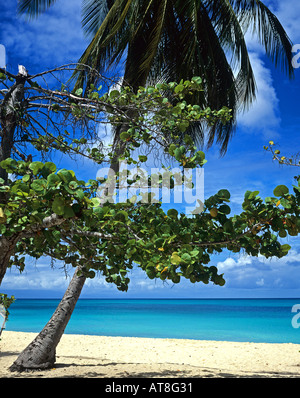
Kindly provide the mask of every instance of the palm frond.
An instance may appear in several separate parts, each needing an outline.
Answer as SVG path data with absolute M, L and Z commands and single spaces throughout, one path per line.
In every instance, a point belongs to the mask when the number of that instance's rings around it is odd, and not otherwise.
M 56 2 L 56 0 L 18 0 L 18 13 L 20 14 L 24 14 L 28 16 L 28 18 L 37 18 L 40 14 L 44 12 Z
M 125 18 L 129 9 L 132 4 L 133 0 L 115 0 L 109 11 L 90 44 L 80 58 L 79 63 L 88 65 L 102 72 L 110 68 L 115 63 L 117 64 L 120 60 L 128 44 L 129 37 L 126 28 Z M 85 81 L 92 83 L 92 76 L 86 76 L 86 71 L 80 68 L 74 72 L 72 79 L 76 79 L 75 88 L 82 87 Z
M 105 18 L 111 7 L 111 6 L 107 0 L 82 0 L 82 26 L 84 31 L 87 36 L 93 36 L 96 34 Z
M 205 137 L 209 147 L 216 140 L 221 147 L 221 152 L 225 153 L 229 141 L 233 133 L 238 100 L 238 85 L 231 68 L 225 55 L 218 36 L 213 25 L 209 14 L 203 5 L 199 7 L 196 1 L 189 0 L 183 3 L 179 1 L 172 13 L 168 12 L 168 22 L 165 27 L 159 47 L 151 69 L 150 79 L 155 81 L 155 76 L 168 81 L 178 81 L 182 79 L 190 79 L 194 76 L 201 76 L 203 80 L 203 87 L 204 91 L 199 93 L 188 100 L 205 108 L 209 106 L 214 109 L 221 109 L 223 105 L 232 109 L 233 119 L 225 126 L 219 123 L 209 129 L 202 124 L 195 125 L 188 131 L 198 145 L 203 145 Z
M 238 96 L 240 104 L 243 108 L 247 108 L 252 103 L 256 96 L 256 86 L 254 74 L 249 57 L 244 35 L 238 18 L 229 0 L 216 0 L 214 1 L 210 1 L 207 9 L 212 21 L 220 42 L 226 54 L 230 59 L 231 67 L 237 75 Z
M 275 15 L 259 0 L 94 0 L 84 0 L 83 12 L 84 16 L 83 23 L 87 33 L 96 35 L 79 61 L 102 71 L 118 63 L 126 53 L 124 81 L 135 90 L 150 81 L 153 83 L 160 79 L 178 81 L 182 79 L 190 79 L 194 76 L 202 76 L 204 90 L 190 99 L 204 108 L 208 106 L 214 109 L 219 109 L 225 105 L 232 110 L 233 119 L 225 126 L 220 123 L 212 126 L 206 134 L 202 126 L 193 128 L 190 132 L 199 143 L 203 143 L 205 134 L 210 146 L 215 140 L 221 147 L 221 152 L 225 153 L 228 143 L 234 132 L 237 111 L 241 105 L 244 109 L 255 99 L 256 89 L 255 79 L 245 40 L 245 34 L 250 27 L 265 47 L 266 52 L 272 59 L 276 66 L 280 64 L 291 76 L 293 72 L 291 64 L 292 53 L 290 40 Z M 79 81 L 80 85 L 87 77 L 81 72 Z
M 142 63 L 140 66 L 140 71 L 148 71 L 147 75 L 150 70 L 152 63 L 157 51 L 157 49 L 162 37 L 163 28 L 166 21 L 166 11 L 168 3 L 168 0 L 162 0 L 160 1 L 156 1 L 154 5 L 157 9 L 157 10 L 153 15 L 151 19 L 151 30 L 144 50 L 144 54 Z M 149 1 L 149 6 L 151 5 L 151 1 Z
M 251 27 L 253 35 L 257 35 L 259 40 L 264 47 L 267 55 L 271 58 L 276 67 L 280 65 L 283 72 L 287 74 L 290 78 L 294 78 L 294 70 L 292 64 L 292 41 L 288 36 L 282 25 L 274 13 L 260 0 L 231 0 L 232 6 L 239 16 L 241 25 L 245 32 Z

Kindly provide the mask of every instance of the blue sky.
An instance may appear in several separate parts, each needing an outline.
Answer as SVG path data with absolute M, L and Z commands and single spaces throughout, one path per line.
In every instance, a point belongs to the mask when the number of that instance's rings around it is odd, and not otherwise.
M 292 185 L 294 176 L 299 174 L 300 169 L 280 166 L 272 161 L 270 154 L 264 151 L 263 147 L 271 139 L 277 143 L 284 154 L 290 155 L 299 152 L 300 136 L 299 128 L 300 122 L 299 104 L 300 82 L 300 68 L 295 70 L 295 79 L 291 81 L 271 64 L 265 56 L 262 48 L 250 35 L 247 40 L 258 88 L 257 101 L 247 113 L 239 116 L 237 129 L 225 157 L 220 158 L 216 145 L 206 153 L 204 196 L 206 198 L 223 188 L 230 190 L 232 201 L 231 206 L 234 213 L 240 211 L 245 190 L 259 190 L 262 197 L 272 195 L 273 189 L 279 184 Z M 190 283 L 186 281 L 178 285 L 164 284 L 160 281 L 150 281 L 140 270 L 133 270 L 129 290 L 126 294 L 118 292 L 114 285 L 107 285 L 101 276 L 86 282 L 81 297 L 112 297 L 121 298 L 138 297 L 167 298 L 245 297 L 300 297 L 300 238 L 289 237 L 288 242 L 293 248 L 285 258 L 269 260 L 225 252 L 212 258 L 212 265 L 216 265 L 224 275 L 226 282 L 224 287 Z M 12 0 L 1 5 L 1 18 L 0 41 L 6 48 L 7 66 L 10 71 L 17 72 L 18 63 L 24 65 L 32 74 L 70 62 L 76 62 L 88 43 L 80 28 L 80 20 L 81 0 L 65 1 L 58 1 L 52 9 L 37 20 L 29 22 L 16 16 L 17 0 Z M 24 273 L 20 275 L 18 271 L 13 269 L 7 272 L 1 287 L 2 292 L 21 298 L 51 297 L 58 298 L 62 296 L 73 273 L 73 269 L 67 269 L 67 279 L 62 264 L 57 264 L 53 270 L 47 257 L 35 263 L 29 259 Z M 300 43 L 300 30 L 298 26 L 300 11 L 299 0 L 265 1 L 277 15 L 295 44 Z M 80 177 L 87 179 L 96 177 L 97 169 L 93 164 L 82 162 L 75 164 L 60 157 L 56 161 L 60 167 L 73 168 Z

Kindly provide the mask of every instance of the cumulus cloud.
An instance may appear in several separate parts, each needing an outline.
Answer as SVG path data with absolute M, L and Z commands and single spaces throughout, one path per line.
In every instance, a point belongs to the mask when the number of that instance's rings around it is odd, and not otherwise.
M 264 48 L 258 41 L 256 35 L 252 36 L 251 29 L 246 35 L 246 41 L 257 85 L 257 96 L 256 100 L 249 110 L 238 117 L 238 125 L 246 131 L 252 133 L 257 131 L 267 139 L 275 139 L 279 137 L 278 131 L 280 127 L 281 120 L 279 108 L 279 100 L 274 85 L 271 72 L 266 66 L 264 62 L 265 52 Z M 283 2 L 278 0 L 274 1 L 266 1 L 265 3 L 278 18 L 294 44 L 300 44 L 299 16 L 300 14 L 300 2 L 297 0 L 291 0 Z
M 287 256 L 280 258 L 275 258 L 267 259 L 263 256 L 254 257 L 246 255 L 238 255 L 226 258 L 225 260 L 217 263 L 217 267 L 219 272 L 223 273 L 228 287 L 233 288 L 242 288 L 253 289 L 266 287 L 269 288 L 285 288 L 294 289 L 299 288 L 298 282 L 300 275 L 300 269 L 299 250 L 291 249 Z
M 30 61 L 30 73 L 41 72 L 40 67 L 49 68 L 70 62 L 76 62 L 84 50 L 88 42 L 84 38 L 81 27 L 81 0 L 74 0 L 71 2 L 58 1 L 52 9 L 41 15 L 38 19 L 29 21 L 23 17 L 16 18 L 17 1 L 8 2 L 2 5 L 1 16 L 1 43 L 6 46 L 8 67 L 12 70 L 17 69 L 17 64 L 28 65 Z
M 250 109 L 245 112 L 240 114 L 238 120 L 238 125 L 251 133 L 256 132 L 263 135 L 267 139 L 273 138 L 274 139 L 278 137 L 276 131 L 280 126 L 281 120 L 279 114 L 279 101 L 273 83 L 271 72 L 265 65 L 262 59 L 260 58 L 261 54 L 257 52 L 250 52 L 250 57 L 257 85 L 257 95 L 255 101 L 251 106 Z
M 277 0 L 275 5 L 269 7 L 275 12 L 275 13 L 284 27 L 292 41 L 295 43 L 298 42 L 300 43 L 299 16 L 300 14 L 300 2 L 297 0 L 291 0 L 282 2 L 282 1 Z
M 32 291 L 44 289 L 49 291 L 54 290 L 62 290 L 68 288 L 69 280 L 65 276 L 60 270 L 52 270 L 48 264 L 47 268 L 36 266 L 38 267 L 33 267 L 29 265 L 26 265 L 26 270 L 21 274 L 15 270 L 7 271 L 5 277 L 1 286 L 4 290 L 9 289 L 16 291 L 23 291 L 28 290 Z

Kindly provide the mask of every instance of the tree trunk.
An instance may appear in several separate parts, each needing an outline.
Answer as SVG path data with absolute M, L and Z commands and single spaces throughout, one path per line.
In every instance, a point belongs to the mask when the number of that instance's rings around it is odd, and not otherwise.
M 3 237 L 1 237 L 0 242 L 0 286 L 8 268 L 10 259 L 13 254 L 15 250 L 15 247 L 19 239 L 19 234 L 17 234 L 9 238 Z
M 19 356 L 10 368 L 11 371 L 20 371 L 32 369 L 45 369 L 53 367 L 56 359 L 55 358 L 56 348 L 62 336 L 75 307 L 86 279 L 86 277 L 77 275 L 78 267 L 72 279 L 62 300 L 58 306 L 50 320 L 40 333 Z M 115 155 L 111 162 L 109 175 L 113 176 L 118 173 L 120 164 L 118 159 L 124 152 L 127 144 L 119 139 L 121 133 L 128 130 L 128 124 L 125 123 L 118 127 L 116 133 L 114 143 Z M 110 197 L 113 193 L 115 188 L 114 179 L 108 185 L 102 205 L 105 203 L 105 199 Z M 142 81 L 137 87 L 147 80 L 144 76 Z
M 73 277 L 60 303 L 49 321 L 44 328 L 38 335 L 22 352 L 10 368 L 10 371 L 18 371 L 44 369 L 52 368 L 54 366 L 56 358 L 56 348 L 62 336 L 72 314 L 79 297 L 86 278 L 84 275 L 78 275 L 78 271 L 80 271 L 80 266 L 76 268 L 76 269 Z
M 19 69 L 19 74 L 17 75 L 16 80 L 12 87 L 8 91 L 3 100 L 0 107 L 0 118 L 1 128 L 0 135 L 1 139 L 0 148 L 0 161 L 4 160 L 10 157 L 14 143 L 15 137 L 15 130 L 18 122 L 18 118 L 17 114 L 21 107 L 21 104 L 24 99 L 24 87 L 25 83 L 28 78 L 28 75 L 26 70 L 20 66 Z M 0 167 L 0 177 L 7 183 L 8 175 L 6 171 Z

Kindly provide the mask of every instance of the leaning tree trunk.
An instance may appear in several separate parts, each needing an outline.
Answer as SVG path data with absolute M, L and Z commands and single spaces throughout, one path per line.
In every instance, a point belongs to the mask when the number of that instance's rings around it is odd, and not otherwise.
M 72 314 L 79 297 L 86 278 L 84 275 L 78 275 L 78 271 L 80 271 L 80 266 L 76 268 L 76 269 L 73 277 L 60 303 L 49 321 L 44 328 L 38 335 L 22 352 L 10 368 L 10 371 L 18 371 L 42 369 L 47 369 L 54 366 L 56 358 L 56 348 L 62 336 Z
M 10 368 L 11 371 L 21 371 L 29 369 L 45 369 L 53 367 L 55 362 L 55 358 L 56 348 L 62 336 L 75 307 L 86 279 L 83 275 L 78 276 L 76 272 L 80 269 L 78 266 L 72 279 L 62 300 L 55 311 L 53 315 L 45 327 L 39 334 L 19 356 Z M 120 170 L 119 158 L 124 152 L 126 148 L 126 143 L 122 142 L 119 137 L 122 132 L 128 130 L 128 123 L 118 126 L 114 142 L 115 155 L 111 161 L 109 175 L 116 175 Z M 115 188 L 114 181 L 106 188 L 106 195 L 111 196 Z M 143 85 L 146 81 L 145 75 L 140 82 L 135 86 Z M 102 202 L 102 206 L 105 202 L 105 196 Z

